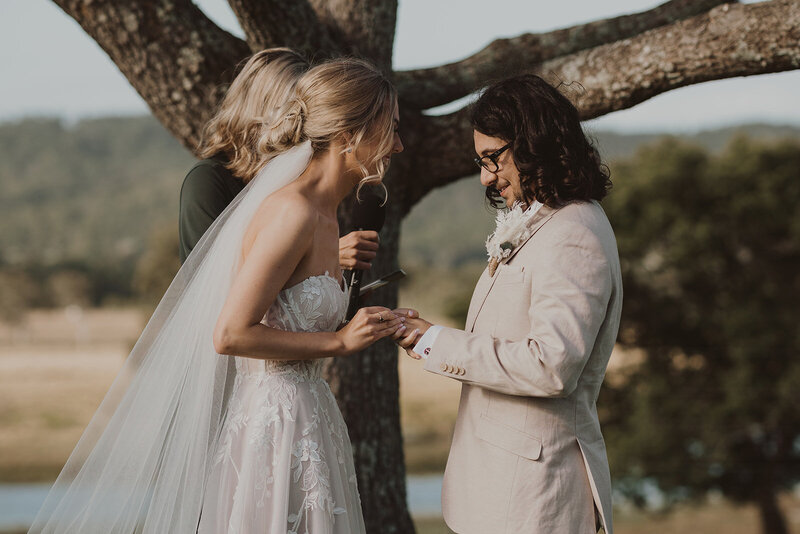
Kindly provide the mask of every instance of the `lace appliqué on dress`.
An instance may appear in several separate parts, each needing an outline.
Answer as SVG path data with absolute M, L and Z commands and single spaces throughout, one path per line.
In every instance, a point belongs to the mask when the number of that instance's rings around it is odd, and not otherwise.
M 322 375 L 323 360 L 261 360 L 237 357 L 235 378 L 222 432 L 218 442 L 214 468 L 199 530 L 234 532 L 275 532 L 301 534 L 364 532 L 351 447 L 347 431 L 334 397 Z M 311 277 L 281 292 L 262 322 L 271 327 L 289 331 L 333 331 L 343 320 L 347 302 L 346 294 L 336 280 L 327 274 Z M 206 509 L 210 505 L 218 515 L 206 521 Z M 224 495 L 227 488 L 234 495 Z

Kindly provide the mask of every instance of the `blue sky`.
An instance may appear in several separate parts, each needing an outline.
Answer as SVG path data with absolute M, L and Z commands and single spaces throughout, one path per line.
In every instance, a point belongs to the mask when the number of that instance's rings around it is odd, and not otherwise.
M 1 0 L 0 5 L 0 67 L 3 73 L 0 85 L 0 122 L 35 115 L 59 116 L 71 120 L 87 117 L 148 113 L 147 107 L 108 58 L 77 24 L 49 0 Z M 562 0 L 558 1 L 504 0 L 485 1 L 459 0 L 455 11 L 452 2 L 441 0 L 399 0 L 394 63 L 398 69 L 434 65 L 468 56 L 498 37 L 508 37 L 527 32 L 540 32 L 606 17 L 648 9 L 660 3 L 652 0 Z M 760 122 L 800 125 L 800 109 L 795 92 L 800 85 L 800 71 L 719 81 L 676 90 L 652 99 L 629 110 L 614 113 L 593 121 L 592 127 L 622 131 L 692 131 L 745 122 Z M 242 34 L 225 0 L 198 0 L 197 4 L 215 21 L 233 33 Z

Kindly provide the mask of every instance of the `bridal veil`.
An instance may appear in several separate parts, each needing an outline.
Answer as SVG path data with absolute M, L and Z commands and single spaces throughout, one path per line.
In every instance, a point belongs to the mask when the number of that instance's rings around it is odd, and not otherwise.
M 243 234 L 258 206 L 267 196 L 296 179 L 306 167 L 313 153 L 308 141 L 273 158 L 241 192 L 204 235 L 177 274 L 59 476 L 29 531 L 33 533 L 128 534 L 134 533 L 175 534 L 196 532 L 207 478 L 218 436 L 225 416 L 226 385 L 231 383 L 229 374 L 234 372 L 229 358 L 216 354 L 212 341 L 213 330 L 239 264 Z

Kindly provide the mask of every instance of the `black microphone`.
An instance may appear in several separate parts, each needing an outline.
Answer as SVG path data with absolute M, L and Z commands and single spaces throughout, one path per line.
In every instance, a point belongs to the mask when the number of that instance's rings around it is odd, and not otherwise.
M 386 213 L 382 198 L 374 194 L 365 193 L 361 195 L 361 200 L 355 199 L 352 212 L 352 221 L 354 230 L 371 230 L 379 232 L 384 225 Z M 349 321 L 357 313 L 360 288 L 364 270 L 358 269 L 352 271 L 348 271 L 350 283 L 349 287 L 348 304 L 345 321 Z

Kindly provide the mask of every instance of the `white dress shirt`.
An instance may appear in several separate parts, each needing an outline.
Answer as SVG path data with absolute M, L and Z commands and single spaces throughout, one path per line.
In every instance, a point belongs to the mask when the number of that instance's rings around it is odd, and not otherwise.
M 439 333 L 443 327 L 439 325 L 432 325 L 423 335 L 412 350 L 424 359 L 427 359 L 429 353 Z

